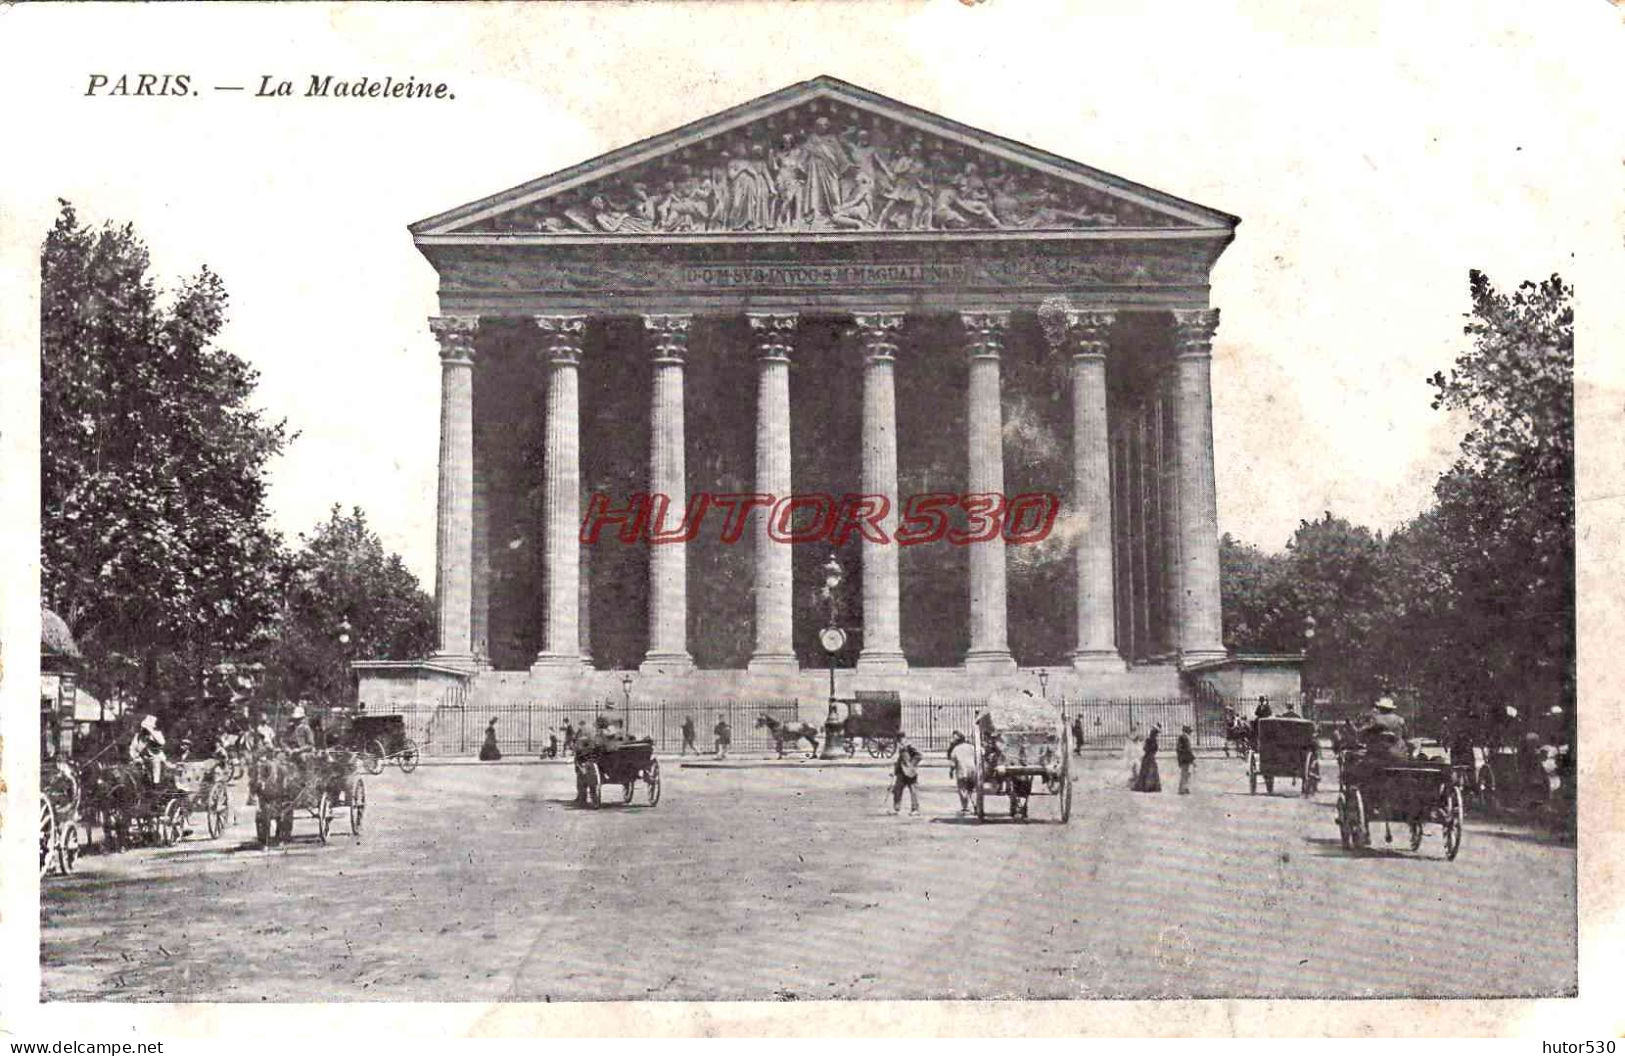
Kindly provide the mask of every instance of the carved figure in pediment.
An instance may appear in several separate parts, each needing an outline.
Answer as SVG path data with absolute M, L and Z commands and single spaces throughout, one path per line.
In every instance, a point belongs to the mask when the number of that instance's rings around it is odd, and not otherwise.
M 931 191 L 921 154 L 924 145 L 916 138 L 906 150 L 899 150 L 889 162 L 890 187 L 882 193 L 883 201 L 875 222 L 876 228 L 885 228 L 889 222 L 892 227 L 907 230 L 928 230 L 931 226 L 931 217 L 934 196 Z
M 773 225 L 773 180 L 762 144 L 752 146 L 749 157 L 733 158 L 729 164 L 729 178 L 731 194 L 729 215 L 735 228 L 750 230 L 770 230 Z
M 961 172 L 937 187 L 934 203 L 933 218 L 937 226 L 945 228 L 961 228 L 979 226 L 978 221 L 999 229 L 1004 226 L 989 203 L 990 195 L 987 185 L 974 162 L 967 162 Z
M 593 213 L 593 217 L 602 231 L 613 233 L 641 234 L 651 233 L 656 229 L 654 224 L 608 201 L 602 196 L 594 196 L 590 203 Z
M 804 155 L 800 147 L 796 146 L 792 135 L 786 134 L 781 137 L 780 147 L 772 159 L 776 197 L 774 212 L 774 226 L 779 229 L 788 229 L 795 226 L 803 212 L 805 195 Z
M 799 216 L 802 222 L 817 225 L 830 220 L 842 202 L 841 177 L 850 166 L 843 142 L 830 131 L 829 119 L 823 115 L 815 119 L 813 131 L 808 134 L 802 145 L 803 163 L 806 185 L 805 207 Z

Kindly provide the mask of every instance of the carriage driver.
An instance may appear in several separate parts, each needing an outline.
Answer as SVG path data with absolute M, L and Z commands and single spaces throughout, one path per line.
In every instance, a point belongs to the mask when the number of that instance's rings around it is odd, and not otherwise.
M 1385 754 L 1400 759 L 1407 758 L 1406 726 L 1403 718 L 1397 714 L 1397 708 L 1392 698 L 1385 695 L 1376 701 L 1372 711 L 1362 722 L 1359 733 L 1361 742 L 1369 755 Z
M 307 718 L 304 704 L 296 704 L 293 710 L 285 744 L 297 764 L 303 767 L 316 748 L 314 732 Z
M 157 717 L 149 713 L 143 719 L 129 745 L 128 756 L 132 762 L 143 764 L 149 767 L 151 783 L 156 786 L 161 782 L 163 770 L 166 763 L 165 738 L 159 730 Z

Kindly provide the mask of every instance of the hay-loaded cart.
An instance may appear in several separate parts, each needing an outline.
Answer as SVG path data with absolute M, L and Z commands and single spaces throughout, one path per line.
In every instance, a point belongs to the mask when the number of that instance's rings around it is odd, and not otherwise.
M 976 760 L 974 801 L 976 817 L 981 821 L 987 818 L 986 798 L 990 796 L 1008 796 L 1010 817 L 1025 820 L 1028 815 L 1028 800 L 1034 793 L 1055 798 L 1057 821 L 1067 823 L 1070 818 L 1073 792 L 1070 770 L 1071 747 L 1069 730 L 1064 716 L 1051 725 L 1013 725 L 1000 729 L 979 719 L 972 729 L 972 743 Z
M 633 802 L 637 782 L 642 781 L 646 786 L 648 806 L 658 805 L 661 794 L 660 765 L 653 753 L 653 739 L 646 739 L 604 742 L 590 737 L 587 742 L 578 745 L 574 758 L 578 804 L 599 808 L 602 804 L 604 785 L 618 785 L 622 787 L 623 802 L 629 804 Z
M 262 789 L 256 818 L 256 834 L 262 846 L 270 845 L 273 825 L 280 839 L 292 837 L 294 815 L 302 811 L 316 821 L 318 841 L 326 844 L 334 823 L 342 812 L 347 816 L 350 834 L 358 839 L 361 835 L 366 799 L 365 783 L 359 772 L 363 764 L 363 754 L 342 749 L 331 749 L 313 753 L 300 773 L 299 780 L 292 794 L 273 802 L 267 799 Z

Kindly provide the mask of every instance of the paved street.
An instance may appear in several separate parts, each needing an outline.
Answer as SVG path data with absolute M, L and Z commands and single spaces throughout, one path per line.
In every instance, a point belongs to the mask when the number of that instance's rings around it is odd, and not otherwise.
M 575 810 L 570 769 L 562 765 L 431 766 L 369 778 L 365 838 L 317 845 L 312 820 L 301 817 L 293 847 L 258 851 L 247 812 L 222 839 L 83 859 L 76 875 L 45 880 L 42 903 L 43 998 L 217 1001 L 1202 997 L 1562 994 L 1575 987 L 1575 851 L 1534 828 L 1471 819 L 1460 859 L 1444 862 L 1436 826 L 1418 854 L 1380 849 L 1357 855 L 1341 850 L 1332 810 L 1336 781 L 1313 802 L 1288 794 L 1249 796 L 1239 760 L 1202 759 L 1195 796 L 1174 796 L 1177 773 L 1168 759 L 1163 795 L 1136 795 L 1117 787 L 1117 761 L 1098 756 L 1082 767 L 1071 825 L 1050 824 L 1052 801 L 1034 797 L 1031 824 L 961 820 L 945 769 L 924 770 L 921 818 L 893 817 L 884 799 L 888 770 L 780 764 L 738 769 L 683 769 L 667 758 L 660 806 Z

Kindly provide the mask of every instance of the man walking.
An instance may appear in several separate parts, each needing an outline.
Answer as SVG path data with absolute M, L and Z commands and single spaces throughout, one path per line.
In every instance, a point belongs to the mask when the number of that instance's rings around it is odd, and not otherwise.
M 687 755 L 691 750 L 695 755 L 699 755 L 696 743 L 696 726 L 692 715 L 686 715 L 681 725 L 682 743 L 680 755 Z
M 1178 790 L 1179 795 L 1190 795 L 1190 784 L 1191 774 L 1195 764 L 1195 759 L 1190 736 L 1192 731 L 1190 725 L 1184 725 L 1176 745 L 1176 757 L 1180 773 L 1180 778 Z
M 911 816 L 919 815 L 919 805 L 916 788 L 918 777 L 918 767 L 922 757 L 920 751 L 911 744 L 905 734 L 899 736 L 896 762 L 894 766 L 894 782 L 892 789 L 893 814 L 899 813 L 903 791 L 907 788 L 911 805 Z
M 960 731 L 954 730 L 948 750 L 951 773 L 961 805 L 959 814 L 964 815 L 969 813 L 976 789 L 975 763 L 975 749 Z
M 727 758 L 728 750 L 731 744 L 731 727 L 724 715 L 719 714 L 717 723 L 714 729 L 716 752 L 716 758 L 720 760 Z

